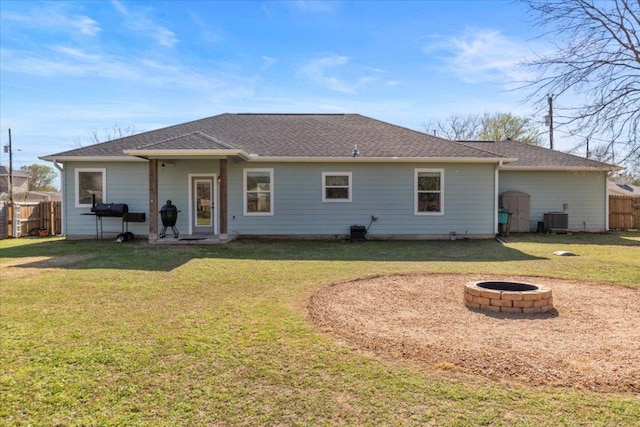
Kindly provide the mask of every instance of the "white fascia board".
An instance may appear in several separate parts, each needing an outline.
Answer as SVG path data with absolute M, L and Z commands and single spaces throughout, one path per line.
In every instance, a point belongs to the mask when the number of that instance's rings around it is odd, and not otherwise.
M 498 170 L 511 171 L 574 171 L 597 172 L 608 172 L 624 170 L 624 168 L 618 166 L 604 167 L 591 167 L 569 166 L 564 167 L 560 166 L 501 166 Z
M 182 150 L 178 149 L 160 150 L 155 150 L 151 149 L 147 150 L 141 149 L 123 150 L 126 155 L 147 158 L 161 159 L 194 158 L 225 158 L 229 156 L 238 156 L 245 159 L 249 158 L 248 154 L 241 150 L 217 149 L 196 149 Z
M 139 158 L 128 156 L 40 156 L 39 159 L 46 161 L 62 163 L 69 162 L 136 162 L 144 162 L 147 160 Z
M 496 164 L 500 162 L 512 162 L 518 160 L 514 158 L 499 158 L 455 157 L 354 157 L 296 157 L 274 156 L 259 156 L 253 155 L 247 160 L 250 162 L 280 162 L 303 163 L 399 163 L 422 163 L 426 162 L 433 163 L 473 163 Z

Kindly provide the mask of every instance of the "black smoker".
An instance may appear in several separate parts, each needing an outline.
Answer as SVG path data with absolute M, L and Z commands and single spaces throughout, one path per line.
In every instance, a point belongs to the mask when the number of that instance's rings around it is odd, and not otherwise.
M 166 204 L 162 207 L 160 211 L 161 219 L 163 227 L 159 235 L 160 238 L 164 238 L 166 235 L 166 231 L 169 226 L 172 229 L 174 237 L 178 239 L 179 233 L 175 225 L 177 221 L 178 211 L 177 207 L 172 204 L 171 200 L 167 200 Z

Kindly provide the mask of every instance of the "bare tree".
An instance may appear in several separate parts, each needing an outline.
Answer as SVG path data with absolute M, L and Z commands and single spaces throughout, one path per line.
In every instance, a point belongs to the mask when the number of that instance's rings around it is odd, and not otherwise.
M 423 126 L 426 132 L 434 131 L 439 136 L 453 140 L 476 140 L 499 141 L 511 139 L 520 141 L 535 145 L 541 145 L 540 134 L 536 124 L 531 119 L 515 116 L 509 113 L 483 114 L 482 115 L 474 114 L 464 116 L 456 115 L 452 115 L 447 119 Z
M 477 115 L 469 115 L 465 116 L 457 115 L 450 115 L 447 119 L 423 126 L 426 133 L 433 133 L 438 136 L 452 140 L 469 140 L 478 139 L 478 136 L 482 128 L 481 116 Z
M 537 72 L 536 78 L 524 85 L 532 91 L 527 99 L 545 103 L 549 94 L 561 99 L 563 94 L 578 93 L 585 99 L 581 106 L 564 106 L 557 104 L 554 113 L 556 124 L 567 126 L 571 133 L 585 137 L 600 135 L 610 139 L 609 145 L 617 145 L 616 151 L 626 154 L 617 160 L 636 162 L 640 157 L 640 29 L 640 0 L 611 0 L 605 1 L 583 0 L 555 0 L 551 1 L 521 0 L 536 13 L 536 24 L 548 31 L 542 36 L 552 38 L 556 44 L 554 52 L 542 55 L 524 64 Z
M 136 133 L 135 126 L 130 126 L 122 127 L 116 123 L 109 127 L 105 127 L 100 131 L 96 128 L 89 131 L 89 135 L 93 143 L 97 143 L 109 141 L 121 138 L 132 135 Z

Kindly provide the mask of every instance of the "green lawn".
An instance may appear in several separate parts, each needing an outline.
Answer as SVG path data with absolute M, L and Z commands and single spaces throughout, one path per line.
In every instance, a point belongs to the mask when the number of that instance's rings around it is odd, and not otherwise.
M 600 235 L 530 235 L 513 237 L 504 245 L 495 241 L 385 242 L 350 243 L 340 241 L 330 242 L 236 241 L 224 246 L 151 246 L 146 243 L 70 242 L 58 239 L 21 239 L 0 241 L 0 325 L 1 329 L 0 424 L 5 425 L 132 425 L 307 426 L 311 425 L 392 426 L 399 425 L 490 426 L 640 426 L 640 395 L 600 394 L 584 391 L 497 383 L 479 378 L 463 378 L 449 372 L 422 370 L 397 362 L 381 360 L 335 342 L 317 332 L 305 317 L 305 304 L 310 294 L 320 286 L 366 276 L 411 272 L 479 272 L 545 276 L 605 281 L 640 289 L 640 233 Z M 558 257 L 551 254 L 557 250 L 572 250 L 578 257 Z

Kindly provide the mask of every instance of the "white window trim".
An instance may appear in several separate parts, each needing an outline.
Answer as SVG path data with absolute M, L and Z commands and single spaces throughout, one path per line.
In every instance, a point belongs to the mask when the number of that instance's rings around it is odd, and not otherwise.
M 274 216 L 274 168 L 247 168 L 243 170 L 243 212 L 245 216 Z M 247 202 L 247 174 L 251 172 L 268 172 L 270 177 L 270 184 L 269 189 L 270 197 L 270 212 L 249 212 Z
M 444 216 L 444 191 L 445 173 L 444 169 L 421 168 L 419 169 L 414 169 L 414 215 L 421 216 Z M 439 173 L 440 175 L 440 211 L 436 212 L 422 212 L 418 211 L 418 207 L 419 203 L 418 198 L 418 177 L 420 172 Z
M 352 190 L 353 186 L 352 177 L 352 172 L 322 172 L 322 203 L 331 203 L 352 202 Z M 338 199 L 326 198 L 326 176 L 348 176 L 348 199 Z M 340 188 L 344 188 L 341 185 Z
M 107 203 L 106 171 L 106 168 L 75 168 L 75 207 L 78 208 L 92 207 L 92 203 L 86 204 L 80 204 L 80 189 L 79 174 L 82 172 L 102 172 L 102 185 L 103 197 L 102 203 Z

